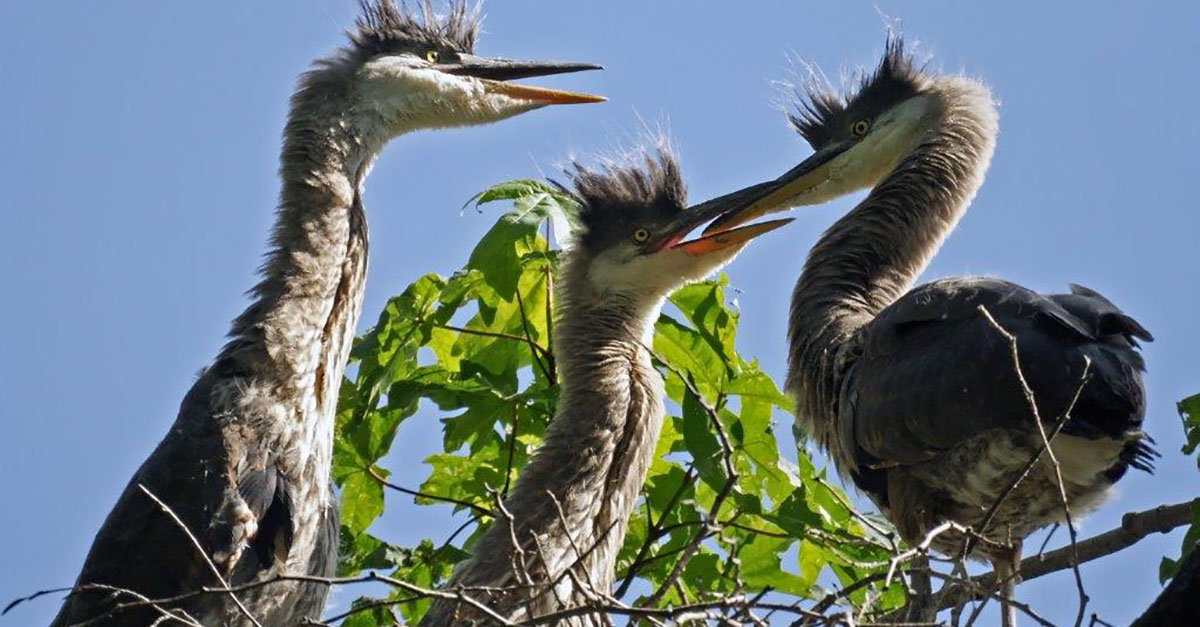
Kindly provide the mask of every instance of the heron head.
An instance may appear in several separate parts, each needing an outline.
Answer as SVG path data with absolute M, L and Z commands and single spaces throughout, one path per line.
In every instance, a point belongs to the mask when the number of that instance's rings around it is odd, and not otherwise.
M 888 40 L 883 58 L 873 71 L 864 74 L 857 89 L 844 94 L 835 93 L 822 81 L 814 79 L 801 92 L 789 121 L 815 151 L 811 156 L 775 180 L 777 189 L 737 216 L 737 220 L 748 220 L 767 213 L 787 210 L 797 206 L 819 204 L 840 196 L 874 185 L 895 168 L 902 158 L 913 150 L 934 122 L 939 110 L 933 78 L 906 53 L 901 39 L 893 37 Z M 714 228 L 726 228 L 733 225 L 731 218 L 714 223 Z
M 480 19 L 478 8 L 459 0 L 451 0 L 446 14 L 436 15 L 430 0 L 421 1 L 416 10 L 392 0 L 364 0 L 356 29 L 350 33 L 351 45 L 347 52 L 354 62 L 351 85 L 359 107 L 371 112 L 394 133 L 417 129 L 486 124 L 549 105 L 604 102 L 601 96 L 516 84 L 508 81 L 524 78 L 599 69 L 598 64 L 522 61 L 474 55 L 474 47 Z
M 684 283 L 703 279 L 726 264 L 754 238 L 788 223 L 790 219 L 772 221 L 719 231 L 689 240 L 688 236 L 703 225 L 726 214 L 735 214 L 775 188 L 773 183 L 756 186 L 688 208 L 687 195 L 677 161 L 668 149 L 661 147 L 654 151 L 643 151 L 622 161 L 610 162 L 593 169 L 575 165 L 568 173 L 580 206 L 580 229 L 569 252 L 573 260 L 584 259 L 587 265 L 587 280 L 593 289 L 602 293 L 618 292 L 647 299 L 660 299 Z

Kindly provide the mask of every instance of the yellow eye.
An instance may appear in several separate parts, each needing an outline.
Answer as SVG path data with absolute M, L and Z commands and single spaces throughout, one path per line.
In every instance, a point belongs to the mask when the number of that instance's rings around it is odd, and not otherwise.
M 638 243 L 642 243 L 648 240 L 650 236 L 650 232 L 644 228 L 640 228 L 633 232 L 633 237 L 634 241 Z
M 434 64 L 438 62 L 440 57 L 439 52 L 431 49 L 426 52 L 425 57 L 428 63 Z
M 854 136 L 860 137 L 866 134 L 870 127 L 870 121 L 863 119 L 865 120 L 859 120 L 854 123 L 851 129 Z

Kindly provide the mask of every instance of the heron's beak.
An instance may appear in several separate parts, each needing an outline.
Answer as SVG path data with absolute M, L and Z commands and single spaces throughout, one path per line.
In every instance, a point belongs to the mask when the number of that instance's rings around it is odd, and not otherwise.
M 768 184 L 775 185 L 774 189 L 752 202 L 740 211 L 728 213 L 715 220 L 703 233 L 708 234 L 724 231 L 753 220 L 765 214 L 789 210 L 795 207 L 823 202 L 826 198 L 810 193 L 829 179 L 829 164 L 837 157 L 850 148 L 852 144 L 838 144 L 818 151 L 784 174 Z M 737 194 L 757 188 L 757 185 L 732 193 Z
M 434 67 L 449 74 L 474 77 L 482 80 L 486 91 L 543 104 L 574 104 L 604 102 L 606 98 L 596 95 L 508 83 L 503 81 L 533 77 L 602 69 L 598 64 L 520 61 L 463 54 L 453 63 L 439 64 Z
M 650 247 L 651 253 L 669 248 L 682 250 L 694 256 L 698 256 L 741 245 L 758 236 L 789 223 L 792 219 L 775 220 L 738 228 L 724 229 L 714 232 L 710 229 L 705 231 L 705 236 L 689 241 L 683 241 L 686 236 L 701 225 L 714 219 L 720 220 L 732 215 L 740 214 L 766 195 L 774 192 L 778 185 L 775 181 L 756 185 L 713 199 L 692 207 L 682 213 L 676 224 L 667 230 L 658 243 Z

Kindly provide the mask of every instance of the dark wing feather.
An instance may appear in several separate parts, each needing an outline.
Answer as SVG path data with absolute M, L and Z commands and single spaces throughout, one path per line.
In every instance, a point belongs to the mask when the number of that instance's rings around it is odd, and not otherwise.
M 294 534 L 293 505 L 288 482 L 275 466 L 269 465 L 264 468 L 248 470 L 239 478 L 238 492 L 256 520 L 256 532 L 249 542 L 250 551 L 237 562 L 232 580 L 237 583 L 243 583 L 256 577 L 261 571 L 269 569 L 277 562 L 285 561 L 290 550 Z
M 911 292 L 883 311 L 861 334 L 861 354 L 850 369 L 843 384 L 839 414 L 842 444 L 861 467 L 921 463 L 969 438 L 992 429 L 1032 426 L 1030 409 L 1015 372 L 1009 343 L 978 310 L 983 305 L 999 324 L 1016 337 L 1023 372 L 1036 398 L 1043 421 L 1053 421 L 1065 412 L 1083 379 L 1085 364 L 1090 359 L 1089 378 L 1079 398 L 1071 425 L 1080 435 L 1119 434 L 1139 427 L 1145 410 L 1140 376 L 1141 360 L 1123 333 L 1111 334 L 1108 326 L 1099 323 L 1099 316 L 1082 316 L 1079 301 L 1063 303 L 1008 282 L 985 278 L 957 278 L 930 283 Z M 1148 337 L 1140 325 L 1124 323 L 1123 329 Z M 1077 292 L 1073 297 L 1094 298 Z M 1089 307 L 1098 311 L 1099 301 Z

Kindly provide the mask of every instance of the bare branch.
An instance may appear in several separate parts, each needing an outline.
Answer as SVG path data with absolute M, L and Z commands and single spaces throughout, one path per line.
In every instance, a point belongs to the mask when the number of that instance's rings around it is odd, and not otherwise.
M 1026 379 L 1021 365 L 1016 336 L 1000 325 L 984 306 L 980 304 L 979 309 L 990 325 L 1006 338 L 1010 345 L 1014 369 L 1034 418 L 1034 422 L 1042 441 L 1042 448 L 1050 460 L 1054 471 L 1066 525 L 1069 535 L 1071 552 L 1076 552 L 1077 532 L 1074 525 L 1060 465 L 1042 421 L 1034 394 Z M 1079 599 L 1079 607 L 1074 627 L 1081 627 L 1089 599 L 1084 586 L 1077 553 L 1071 563 Z M 1085 361 L 1082 382 L 1077 390 L 1071 403 L 1055 431 L 1055 436 L 1068 419 L 1078 397 L 1087 381 L 1091 364 L 1090 359 L 1085 356 Z M 1013 576 L 1017 575 L 1020 571 L 1014 571 Z M 1006 582 L 1007 586 L 1011 587 L 1011 583 Z M 1040 457 L 1040 451 L 1036 458 Z M 984 526 L 981 531 L 986 530 Z
M 145 494 L 174 522 L 189 539 L 222 587 L 229 588 L 228 584 L 223 575 L 209 557 L 206 551 L 198 540 L 187 527 L 185 523 L 176 515 L 174 511 L 143 485 L 139 483 L 138 487 Z M 256 627 L 262 627 L 261 623 L 251 614 L 234 592 L 228 592 L 229 596 L 241 613 Z
M 435 495 L 403 487 L 390 482 L 376 471 L 373 466 L 367 466 L 364 470 L 367 474 L 383 486 L 396 491 L 416 497 L 459 505 L 470 509 L 481 515 L 494 516 L 492 511 L 477 504 L 454 498 Z
M 1200 499 L 1169 505 L 1161 505 L 1145 511 L 1126 513 L 1119 527 L 1077 542 L 1074 548 L 1068 547 L 1029 557 L 1021 561 L 1019 569 L 1023 580 L 1027 581 L 1072 567 L 1073 563 L 1083 564 L 1123 550 L 1154 533 L 1166 533 L 1190 523 L 1192 508 L 1200 503 Z M 954 606 L 965 596 L 970 596 L 962 585 L 952 585 L 942 592 L 939 607 L 945 609 Z M 996 584 L 996 573 L 987 573 L 969 580 L 972 587 L 986 589 Z

